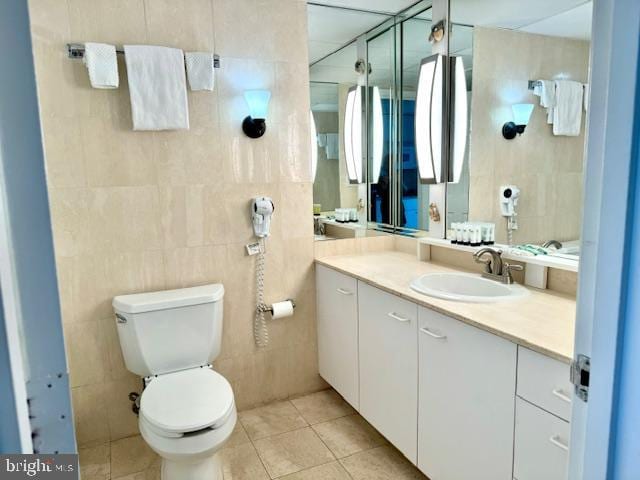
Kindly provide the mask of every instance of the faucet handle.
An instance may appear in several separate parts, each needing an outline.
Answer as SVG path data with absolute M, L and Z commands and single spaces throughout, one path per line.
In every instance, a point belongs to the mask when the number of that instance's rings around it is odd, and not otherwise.
M 517 264 L 510 264 L 505 262 L 503 268 L 506 272 L 515 271 L 523 271 L 524 269 L 525 268 L 521 265 Z

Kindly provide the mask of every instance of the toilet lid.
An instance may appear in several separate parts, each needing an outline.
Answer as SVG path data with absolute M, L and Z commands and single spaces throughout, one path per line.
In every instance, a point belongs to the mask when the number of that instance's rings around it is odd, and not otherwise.
M 196 368 L 162 375 L 153 379 L 141 394 L 140 414 L 146 420 L 159 429 L 168 433 L 183 433 L 195 431 L 210 427 L 214 428 L 225 421 L 234 407 L 233 391 L 228 381 L 221 375 L 209 368 Z

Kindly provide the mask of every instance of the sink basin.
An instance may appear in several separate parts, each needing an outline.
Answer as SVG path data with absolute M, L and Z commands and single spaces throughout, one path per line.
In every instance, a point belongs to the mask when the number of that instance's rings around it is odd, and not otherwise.
M 413 280 L 410 285 L 412 289 L 422 294 L 432 297 L 461 302 L 488 303 L 514 300 L 529 295 L 527 289 L 517 284 L 508 285 L 476 275 L 461 273 L 435 273 L 421 276 Z

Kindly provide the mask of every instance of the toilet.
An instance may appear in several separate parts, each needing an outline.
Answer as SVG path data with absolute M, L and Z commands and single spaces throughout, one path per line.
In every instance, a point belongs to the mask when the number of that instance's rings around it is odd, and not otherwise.
M 128 370 L 144 378 L 144 389 L 140 397 L 139 426 L 142 437 L 162 459 L 162 480 L 222 480 L 223 475 L 218 453 L 230 437 L 237 421 L 237 416 L 233 392 L 229 382 L 209 365 L 220 353 L 222 334 L 224 288 L 221 283 L 182 289 L 117 296 L 113 301 L 118 334 L 125 363 Z

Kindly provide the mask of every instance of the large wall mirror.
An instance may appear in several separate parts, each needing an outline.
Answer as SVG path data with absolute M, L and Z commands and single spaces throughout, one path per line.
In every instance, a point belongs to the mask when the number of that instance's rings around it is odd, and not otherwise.
M 548 245 L 550 253 L 570 256 L 577 255 L 582 215 L 583 173 L 590 47 L 592 4 L 583 0 L 532 1 L 528 0 L 450 0 L 450 19 L 453 29 L 450 41 L 451 53 L 464 55 L 468 71 L 470 90 L 470 127 L 466 169 L 469 178 L 447 188 L 447 223 L 467 221 L 496 223 L 496 241 L 500 243 Z M 506 217 L 502 202 L 506 187 L 519 196 L 513 221 Z

